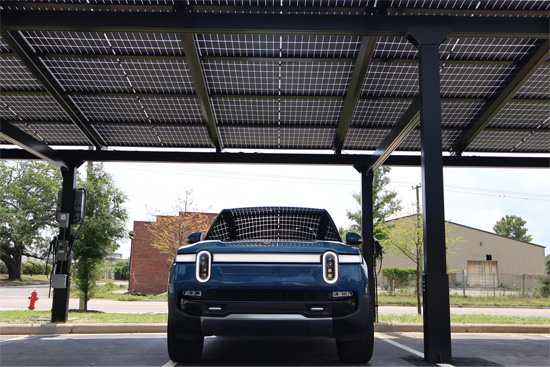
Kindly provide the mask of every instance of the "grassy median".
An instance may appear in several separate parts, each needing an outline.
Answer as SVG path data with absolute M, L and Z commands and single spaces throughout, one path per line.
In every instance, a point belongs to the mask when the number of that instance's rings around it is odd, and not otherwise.
M 150 314 L 152 313 L 132 314 L 109 313 L 91 312 L 69 312 L 68 324 L 99 323 L 167 323 L 167 313 Z M 451 324 L 516 324 L 525 325 L 550 324 L 550 318 L 540 317 L 496 316 L 483 315 L 451 315 Z M 51 315 L 50 311 L 0 311 L 0 323 L 7 324 L 29 324 L 48 323 L 50 319 Z M 414 315 L 379 315 L 379 322 L 392 323 L 422 323 L 422 316 Z

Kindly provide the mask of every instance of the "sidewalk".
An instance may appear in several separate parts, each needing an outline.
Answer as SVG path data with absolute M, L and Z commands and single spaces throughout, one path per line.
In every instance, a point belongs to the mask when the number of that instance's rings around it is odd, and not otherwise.
M 70 324 L 58 324 L 46 323 L 44 324 L 27 324 L 23 325 L 9 324 L 0 324 L 0 335 L 33 335 L 56 334 L 111 334 L 134 333 L 165 333 L 167 328 L 166 324 Z M 454 333 L 501 333 L 550 334 L 550 325 L 505 325 L 483 324 L 462 324 L 460 325 L 452 325 L 450 330 Z M 423 324 L 399 324 L 377 323 L 375 326 L 375 332 L 423 332 Z

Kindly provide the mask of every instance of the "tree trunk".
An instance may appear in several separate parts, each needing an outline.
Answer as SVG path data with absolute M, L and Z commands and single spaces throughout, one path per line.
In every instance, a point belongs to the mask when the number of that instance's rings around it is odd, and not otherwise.
M 6 265 L 8 272 L 8 281 L 14 281 L 21 280 L 21 261 L 22 251 L 18 248 L 10 249 L 11 254 L 3 254 L 0 258 Z

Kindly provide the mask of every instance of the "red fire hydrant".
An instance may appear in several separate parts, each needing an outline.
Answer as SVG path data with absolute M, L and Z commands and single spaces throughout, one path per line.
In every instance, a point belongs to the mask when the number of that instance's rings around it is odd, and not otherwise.
M 35 303 L 38 299 L 36 290 L 35 290 L 31 293 L 31 297 L 28 297 L 29 301 L 30 299 L 30 304 L 28 308 L 31 310 L 34 310 L 35 308 Z

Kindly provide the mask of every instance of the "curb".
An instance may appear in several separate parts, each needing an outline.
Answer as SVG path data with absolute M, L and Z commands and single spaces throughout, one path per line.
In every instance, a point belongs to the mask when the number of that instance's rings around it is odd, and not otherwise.
M 127 324 L 61 324 L 45 323 L 43 324 L 6 324 L 0 325 L 0 335 L 33 335 L 56 334 L 99 334 L 122 333 L 165 333 L 168 325 L 155 323 Z M 515 325 L 493 324 L 458 324 L 456 325 L 451 325 L 451 332 L 456 333 L 519 333 L 550 334 L 550 325 Z M 377 323 L 375 326 L 375 332 L 423 332 L 423 324 L 403 324 Z

